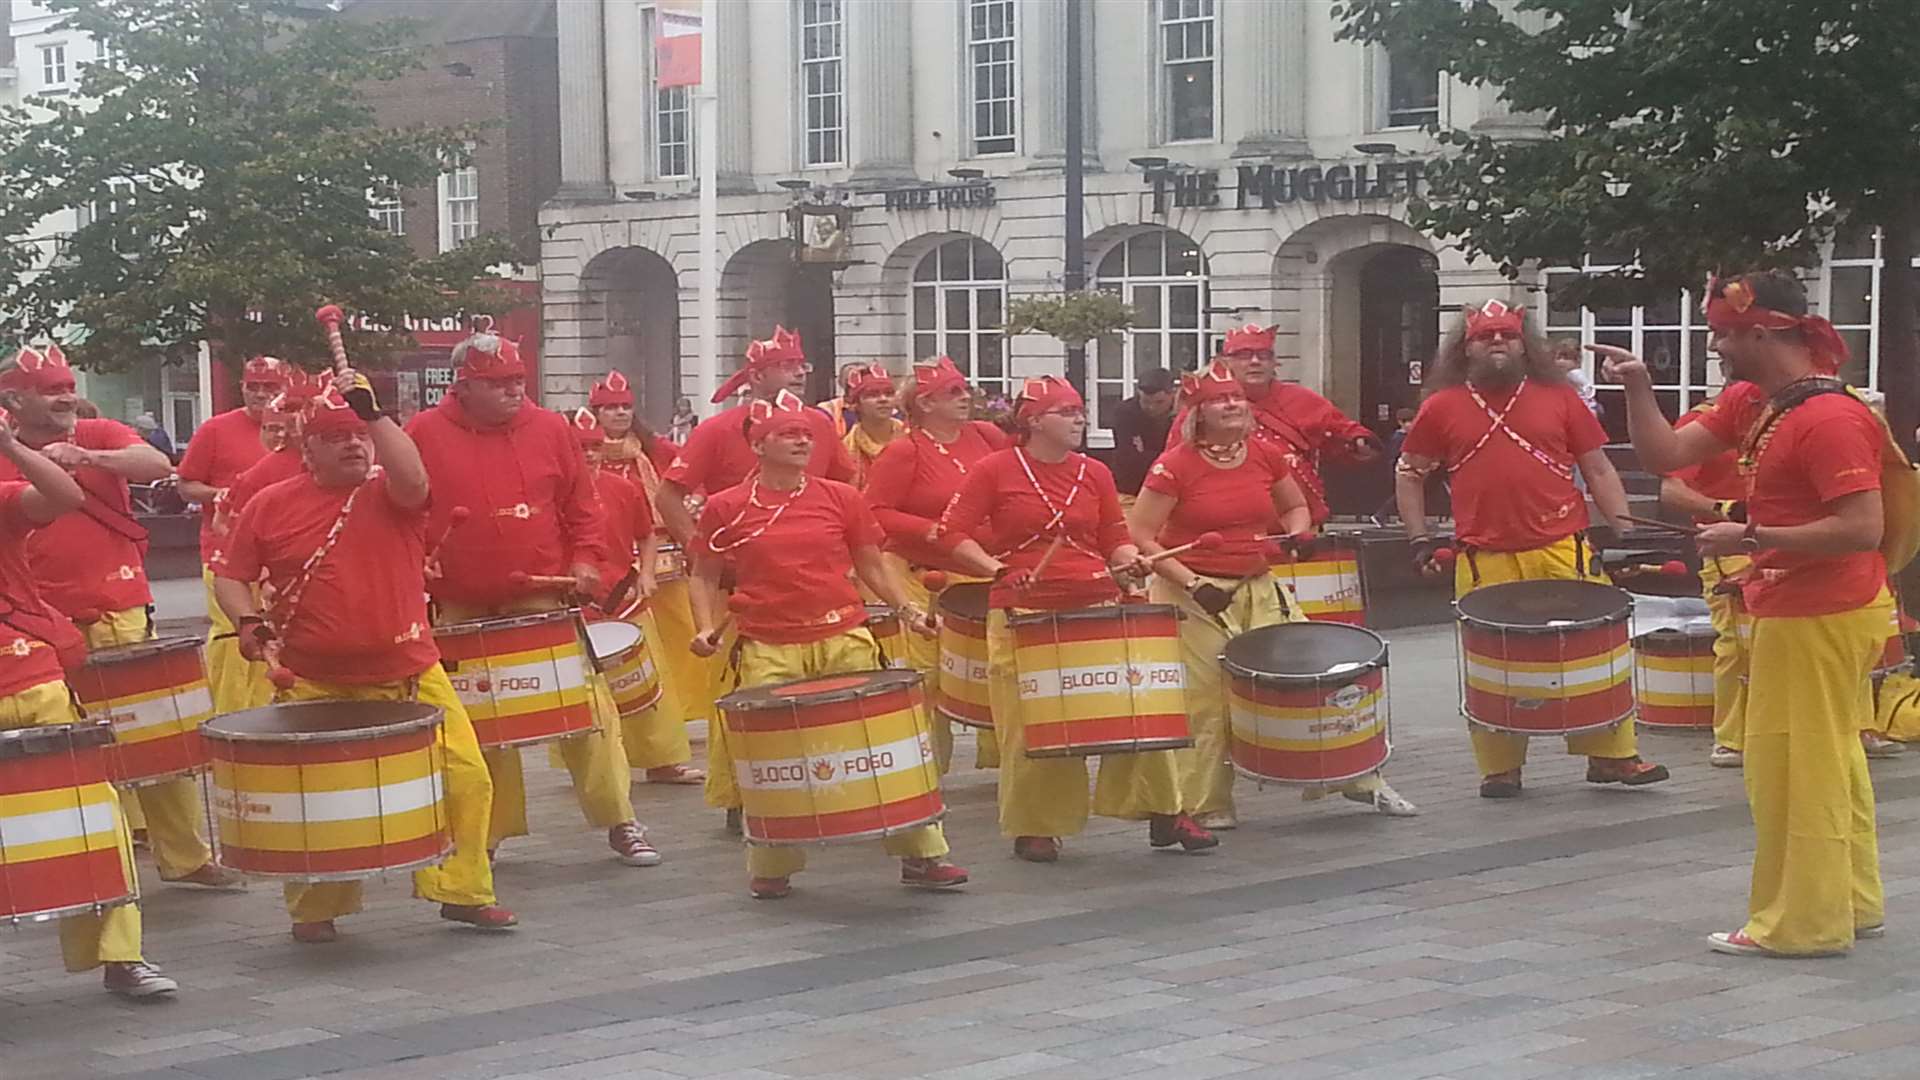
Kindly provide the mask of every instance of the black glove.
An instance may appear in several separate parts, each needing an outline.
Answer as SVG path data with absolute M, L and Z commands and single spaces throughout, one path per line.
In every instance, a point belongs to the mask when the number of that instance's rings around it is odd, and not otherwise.
M 378 408 L 371 386 L 362 381 L 346 392 L 344 398 L 356 416 L 367 423 L 371 423 L 378 419 L 382 414 Z
M 248 661 L 257 663 L 265 660 L 268 646 L 277 640 L 277 636 L 272 628 L 261 616 L 243 616 L 235 625 L 236 643 L 241 654 Z
M 1311 558 L 1317 548 L 1319 537 L 1316 531 L 1309 529 L 1301 532 L 1292 534 L 1288 537 L 1286 542 L 1296 559 L 1303 560 Z
M 1198 606 L 1211 615 L 1218 616 L 1228 609 L 1232 602 L 1232 593 L 1211 583 L 1203 582 L 1190 589 L 1190 595 Z
M 1434 553 L 1438 545 L 1434 538 L 1428 536 L 1424 536 L 1410 540 L 1411 560 L 1416 570 L 1424 572 L 1433 561 Z

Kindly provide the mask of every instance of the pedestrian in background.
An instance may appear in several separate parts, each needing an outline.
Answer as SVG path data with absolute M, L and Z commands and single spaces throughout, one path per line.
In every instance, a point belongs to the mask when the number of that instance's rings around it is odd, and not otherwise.
M 1138 493 L 1150 467 L 1166 448 L 1173 419 L 1175 399 L 1174 376 L 1168 369 L 1154 367 L 1141 372 L 1136 382 L 1136 393 L 1118 406 L 1113 420 L 1114 448 L 1113 470 L 1117 488 L 1128 505 Z

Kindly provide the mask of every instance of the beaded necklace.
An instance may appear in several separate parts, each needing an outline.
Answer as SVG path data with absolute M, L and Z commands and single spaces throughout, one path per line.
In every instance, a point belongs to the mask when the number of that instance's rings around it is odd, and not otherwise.
M 802 473 L 799 484 L 790 492 L 785 500 L 776 506 L 768 506 L 760 501 L 760 478 L 757 472 L 751 481 L 748 504 L 726 524 L 715 530 L 708 539 L 707 545 L 714 554 L 724 554 L 758 538 L 779 519 L 792 504 L 803 494 L 807 487 L 807 475 Z M 740 539 L 721 547 L 718 542 L 721 534 L 739 525 L 750 509 L 770 510 L 770 516 L 757 528 Z
M 934 446 L 938 453 L 952 464 L 959 473 L 964 476 L 968 473 L 968 466 L 949 450 L 947 446 L 923 429 L 917 429 L 916 434 L 923 436 L 927 442 Z M 959 437 L 957 432 L 955 440 Z

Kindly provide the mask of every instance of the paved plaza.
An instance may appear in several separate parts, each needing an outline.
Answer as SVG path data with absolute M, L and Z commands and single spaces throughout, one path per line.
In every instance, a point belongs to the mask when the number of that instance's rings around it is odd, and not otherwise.
M 515 933 L 488 936 L 446 924 L 397 877 L 371 886 L 367 913 L 341 921 L 342 941 L 322 948 L 293 944 L 275 886 L 222 895 L 152 884 L 145 902 L 150 955 L 184 984 L 178 1001 L 142 1007 L 105 996 L 97 977 L 61 974 L 51 926 L 0 934 L 0 1077 L 11 1080 L 105 1076 L 211 1080 L 426 1078 L 892 1078 L 1319 1077 L 1362 1078 L 1912 1077 L 1920 1074 L 1920 858 L 1910 846 L 1920 814 L 1920 759 L 1874 763 L 1892 933 L 1845 958 L 1788 962 L 1712 955 L 1703 937 L 1741 923 L 1752 835 L 1737 773 L 1707 768 L 1704 739 L 1645 736 L 1642 751 L 1674 767 L 1674 782 L 1637 792 L 1582 783 L 1583 763 L 1538 742 L 1522 801 L 1480 801 L 1455 701 L 1452 631 L 1433 628 L 1393 633 L 1395 751 L 1388 775 L 1426 814 L 1394 821 L 1338 798 L 1305 804 L 1293 789 L 1241 785 L 1243 825 L 1205 856 L 1151 852 L 1142 825 L 1099 820 L 1051 867 L 1017 862 L 995 829 L 993 774 L 965 768 L 950 777 L 948 835 L 973 884 L 946 895 L 903 890 L 878 844 L 820 851 L 784 903 L 748 899 L 742 853 L 693 788 L 636 787 L 636 802 L 668 861 L 655 869 L 623 869 L 579 818 L 562 772 L 527 754 L 536 836 L 508 843 L 497 873 L 500 896 L 524 921 Z

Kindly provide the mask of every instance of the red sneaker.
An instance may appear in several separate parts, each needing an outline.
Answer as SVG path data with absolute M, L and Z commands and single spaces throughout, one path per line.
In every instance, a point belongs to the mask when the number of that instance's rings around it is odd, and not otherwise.
M 1014 851 L 1016 857 L 1026 861 L 1038 863 L 1051 863 L 1057 861 L 1060 854 L 1061 845 L 1059 839 L 1051 837 L 1023 836 L 1015 838 Z
M 789 896 L 792 890 L 789 878 L 784 876 L 769 878 L 754 877 L 750 881 L 750 894 L 754 899 L 767 900 L 781 899 Z
M 484 930 L 503 930 L 516 926 L 518 921 L 514 912 L 496 904 L 482 905 L 459 905 L 442 903 L 439 916 L 444 920 L 460 922 Z
M 1185 852 L 1194 852 L 1218 847 L 1219 840 L 1212 833 L 1200 827 L 1189 815 L 1183 813 L 1175 815 L 1154 815 L 1150 818 L 1149 841 L 1153 848 L 1165 848 L 1178 844 Z
M 609 845 L 621 862 L 628 866 L 641 867 L 657 866 L 662 862 L 662 856 L 647 839 L 643 826 L 631 821 L 610 828 L 608 836 Z
M 1522 790 L 1522 779 L 1519 769 L 1483 776 L 1479 793 L 1482 798 L 1495 799 L 1505 799 L 1518 797 Z M 1593 779 L 1590 771 L 1589 780 Z
M 1644 761 L 1637 756 L 1623 758 L 1590 757 L 1585 781 L 1596 784 L 1619 783 L 1629 786 L 1641 786 L 1669 780 L 1670 775 L 1666 767 Z
M 968 883 L 969 877 L 966 870 L 943 859 L 933 858 L 910 858 L 901 860 L 901 883 L 907 886 L 937 889 L 956 887 Z

